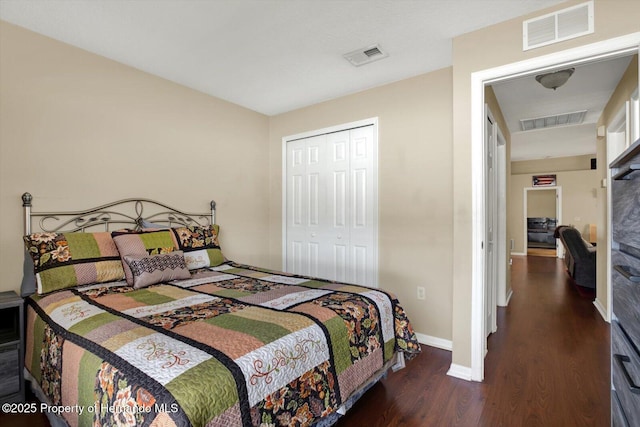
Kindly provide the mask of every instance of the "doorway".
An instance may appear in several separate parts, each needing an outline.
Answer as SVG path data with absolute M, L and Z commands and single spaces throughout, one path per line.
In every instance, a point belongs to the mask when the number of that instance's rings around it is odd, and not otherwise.
M 485 301 L 486 287 L 485 278 L 486 254 L 483 246 L 487 211 L 484 202 L 486 198 L 486 190 L 482 185 L 483 168 L 486 155 L 483 146 L 485 116 L 484 111 L 484 85 L 522 76 L 529 75 L 559 67 L 572 66 L 637 53 L 640 42 L 640 32 L 550 54 L 506 65 L 471 73 L 471 117 L 472 193 L 473 204 L 472 217 L 472 264 L 471 293 L 472 297 L 471 308 L 471 366 L 469 375 L 471 380 L 482 381 L 484 377 L 485 336 L 486 308 Z M 500 243 L 500 245 L 507 245 L 506 241 Z
M 543 256 L 562 257 L 562 248 L 557 239 L 554 237 L 556 226 L 562 223 L 562 187 L 556 187 L 551 188 L 529 187 L 524 188 L 524 206 L 523 210 L 524 214 L 525 233 L 524 240 L 526 244 L 526 254 L 533 256 Z

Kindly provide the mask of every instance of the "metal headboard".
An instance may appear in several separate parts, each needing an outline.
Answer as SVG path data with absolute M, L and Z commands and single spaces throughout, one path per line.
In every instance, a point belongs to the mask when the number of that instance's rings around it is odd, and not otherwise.
M 31 234 L 34 219 L 39 218 L 37 231 L 50 232 L 73 232 L 104 228 L 104 231 L 109 231 L 113 228 L 141 228 L 146 225 L 150 224 L 168 226 L 183 226 L 196 225 L 205 226 L 215 224 L 215 201 L 210 201 L 210 212 L 204 213 L 187 213 L 150 199 L 138 198 L 123 199 L 85 210 L 79 211 L 41 212 L 32 212 L 32 206 L 33 196 L 27 192 L 22 195 L 24 214 L 24 227 L 25 235 Z M 144 215 L 146 210 L 149 215 Z

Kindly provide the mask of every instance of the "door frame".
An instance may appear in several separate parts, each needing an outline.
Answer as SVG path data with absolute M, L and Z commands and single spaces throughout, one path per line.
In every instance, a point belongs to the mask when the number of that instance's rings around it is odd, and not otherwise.
M 282 271 L 286 271 L 287 255 L 287 142 L 309 138 L 316 136 L 344 131 L 367 126 L 373 126 L 373 160 L 374 170 L 372 174 L 373 184 L 374 188 L 373 215 L 373 258 L 374 262 L 373 271 L 373 282 L 369 286 L 378 288 L 379 278 L 379 194 L 378 173 L 379 169 L 378 154 L 378 143 L 379 139 L 378 132 L 378 116 L 365 119 L 341 124 L 282 137 L 281 153 L 282 157 L 282 266 Z
M 555 224 L 559 225 L 563 224 L 562 219 L 562 186 L 550 186 L 548 187 L 525 187 L 523 190 L 523 217 L 524 239 L 524 253 L 527 254 L 528 250 L 528 232 L 527 228 L 528 208 L 528 197 L 529 191 L 534 191 L 555 190 L 555 212 L 557 223 Z M 564 252 L 561 244 L 558 239 L 555 239 L 556 253 L 556 258 L 563 258 Z
M 484 91 L 485 85 L 512 78 L 590 62 L 600 59 L 607 59 L 626 54 L 638 53 L 640 45 L 640 31 L 625 35 L 508 64 L 471 73 L 471 176 L 472 210 L 471 215 L 472 229 L 471 244 L 472 258 L 470 336 L 471 363 L 469 375 L 469 379 L 481 382 L 484 378 L 484 293 L 485 289 L 484 276 L 484 252 L 483 248 L 485 207 L 484 202 L 484 189 L 482 185 L 484 119 Z M 459 370 L 456 366 L 451 368 Z

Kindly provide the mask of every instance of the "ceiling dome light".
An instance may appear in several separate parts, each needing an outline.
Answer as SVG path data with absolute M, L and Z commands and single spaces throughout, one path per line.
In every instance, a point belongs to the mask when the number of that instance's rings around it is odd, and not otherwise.
M 546 88 L 555 90 L 559 87 L 565 84 L 574 72 L 576 68 L 568 68 L 570 69 L 561 70 L 554 72 L 543 74 L 537 75 L 535 78 L 540 84 Z

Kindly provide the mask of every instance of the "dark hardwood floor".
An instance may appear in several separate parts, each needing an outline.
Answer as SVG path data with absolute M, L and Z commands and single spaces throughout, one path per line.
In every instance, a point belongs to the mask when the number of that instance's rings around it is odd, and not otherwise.
M 609 325 L 599 315 L 591 300 L 580 297 L 568 280 L 561 261 L 553 257 L 514 257 L 512 272 L 513 294 L 509 306 L 498 310 L 498 331 L 489 337 L 489 351 L 485 360 L 485 381 L 481 383 L 466 382 L 446 375 L 451 359 L 451 352 L 424 346 L 422 354 L 407 364 L 407 368 L 393 374 L 372 388 L 347 414 L 337 426 L 492 426 L 608 426 L 610 415 Z
M 608 426 L 610 413 L 609 388 L 609 325 L 603 321 L 590 300 L 581 297 L 569 282 L 560 260 L 551 257 L 514 257 L 512 272 L 513 296 L 507 308 L 498 308 L 498 331 L 489 337 L 489 351 L 485 361 L 485 381 L 481 383 L 468 382 L 445 375 L 451 362 L 451 352 L 423 346 L 423 353 L 407 364 L 407 368 L 392 374 L 369 390 L 339 423 L 337 427 L 372 426 L 466 426 L 516 427 L 521 426 Z M 0 414 L 0 425 L 41 427 L 49 425 L 42 416 L 12 417 Z

